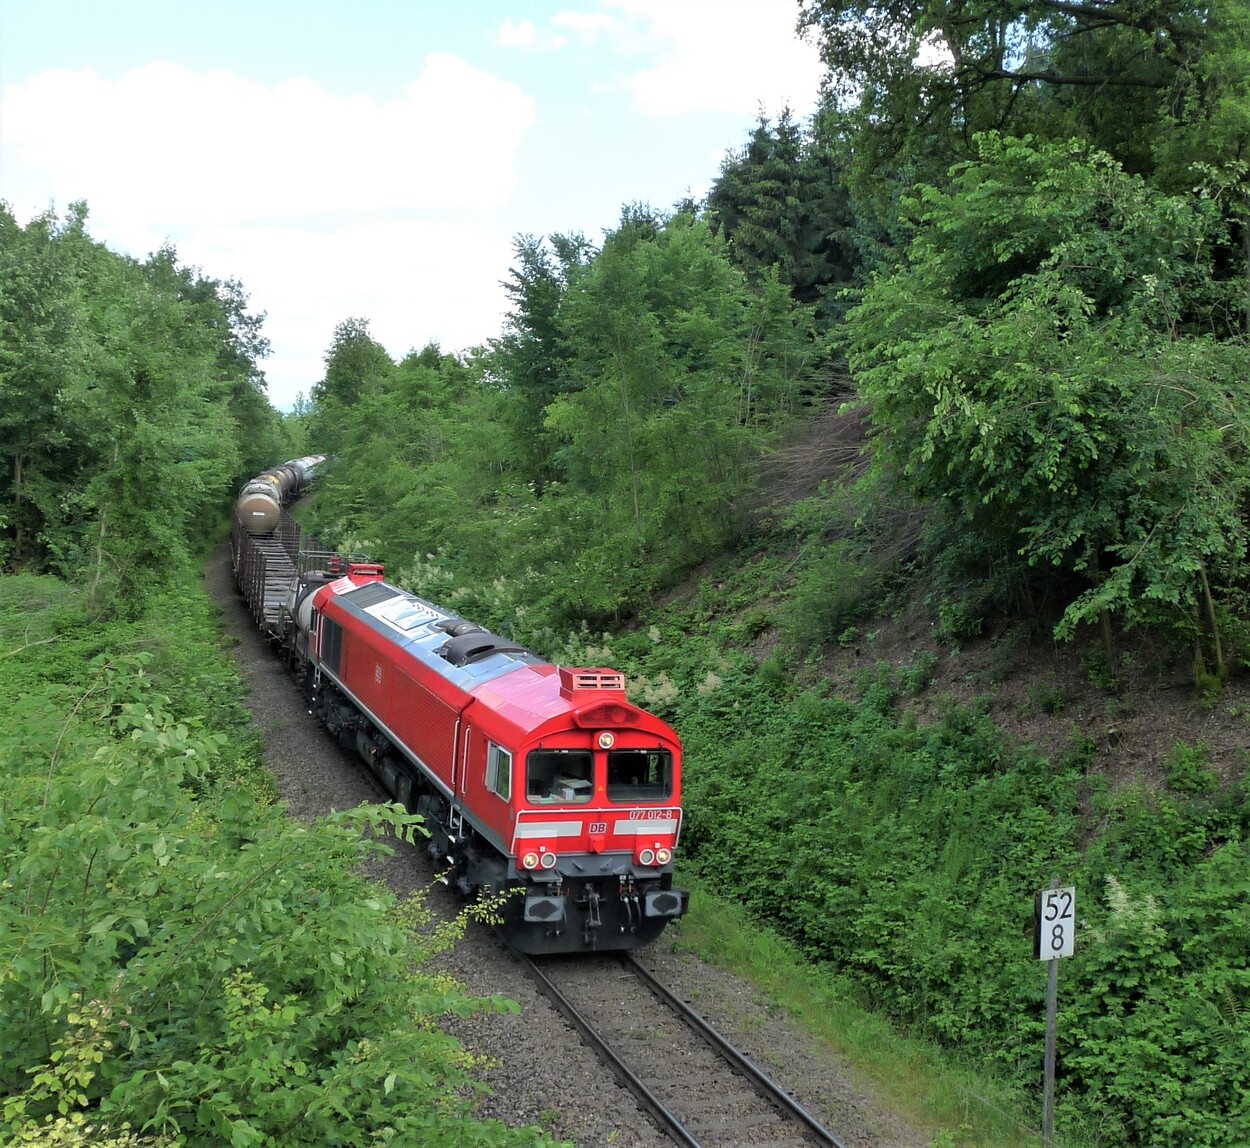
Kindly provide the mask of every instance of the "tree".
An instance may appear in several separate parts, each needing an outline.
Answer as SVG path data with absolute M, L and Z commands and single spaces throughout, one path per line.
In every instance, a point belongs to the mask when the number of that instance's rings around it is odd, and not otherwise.
M 1085 138 L 1135 173 L 1157 176 L 1166 189 L 1177 193 L 1189 185 L 1189 166 L 1196 158 L 1221 165 L 1244 155 L 1250 143 L 1250 106 L 1246 94 L 1250 16 L 1241 0 L 1217 0 L 1197 7 L 1170 0 L 1071 2 L 1067 0 L 887 0 L 801 0 L 799 26 L 815 32 L 830 70 L 827 84 L 854 126 L 850 164 L 857 197 L 884 221 L 891 213 L 890 189 L 916 182 L 939 184 L 949 164 L 973 155 L 975 135 L 988 129 L 1052 140 Z
M 0 215 L 0 386 L 4 392 L 6 466 L 0 482 L 8 507 L 4 542 L 10 564 L 85 576 L 96 602 L 106 601 L 113 588 L 125 592 L 127 608 L 135 609 L 147 583 L 159 584 L 208 513 L 220 506 L 239 470 L 238 425 L 232 416 L 241 374 L 252 375 L 246 351 L 238 342 L 228 307 L 213 284 L 178 266 L 172 248 L 162 250 L 142 264 L 112 252 L 88 236 L 86 204 L 76 204 L 62 223 L 43 216 L 21 230 L 6 212 Z
M 658 585 L 667 584 L 722 543 L 735 530 L 737 498 L 751 486 L 753 460 L 762 443 L 804 407 L 822 353 L 810 308 L 798 306 L 772 268 L 752 288 L 704 221 L 687 212 L 665 218 L 643 206 L 631 205 L 594 255 L 579 238 L 519 241 L 513 293 L 516 304 L 505 335 L 482 355 L 458 359 L 425 351 L 405 359 L 379 387 L 337 413 L 343 445 L 312 509 L 323 537 L 358 542 L 387 561 L 413 588 L 466 611 L 464 583 L 498 579 L 490 592 L 474 599 L 470 616 L 502 625 L 519 621 L 521 599 L 528 627 L 620 616 Z M 511 603 L 504 583 L 525 587 Z
M 309 436 L 319 453 L 333 454 L 348 441 L 340 430 L 344 416 L 362 397 L 379 392 L 389 380 L 395 365 L 386 349 L 371 336 L 368 319 L 348 318 L 335 328 L 331 344 L 324 357 L 326 374 L 312 389 L 313 413 L 309 420 Z
M 849 198 L 833 150 L 820 141 L 814 131 L 803 131 L 786 108 L 775 125 L 762 113 L 745 148 L 726 157 L 706 201 L 710 226 L 729 241 L 729 252 L 754 281 L 774 266 L 781 281 L 790 287 L 797 301 L 810 304 L 826 300 L 825 311 L 837 313 L 831 289 L 849 283 L 858 263 Z
M 1241 382 L 1250 361 L 1244 342 L 1213 339 L 1230 331 L 1229 285 L 1218 281 L 1213 261 L 1223 239 L 1224 221 L 1212 198 L 1163 196 L 1108 157 L 1077 144 L 1042 146 L 988 135 L 979 141 L 980 159 L 953 168 L 949 191 L 926 187 L 909 204 L 917 226 L 904 268 L 876 278 L 848 319 L 850 360 L 864 397 L 871 401 L 878 453 L 916 497 L 940 501 L 980 538 L 1019 553 L 1027 563 L 1085 579 L 1088 590 L 1069 602 L 1059 633 L 1113 611 L 1125 622 L 1164 623 L 1196 637 L 1205 629 L 1217 641 L 1205 654 L 1222 673 L 1215 596 L 1239 583 L 1248 542 L 1241 508 L 1249 484 L 1250 412 Z
M 36 217 L 23 229 L 6 209 L 0 211 L 0 460 L 0 486 L 4 507 L 0 514 L 0 562 L 10 570 L 46 561 L 61 490 L 74 477 L 74 453 L 67 449 L 75 436 L 58 397 L 63 381 L 84 371 L 87 350 L 86 319 L 76 294 L 76 276 L 64 243 L 58 241 L 58 224 L 50 214 Z M 67 226 L 80 229 L 85 219 L 85 208 L 74 208 Z
M 65 402 L 82 432 L 83 473 L 65 501 L 90 522 L 81 559 L 87 563 L 93 597 L 117 587 L 128 609 L 137 609 L 147 584 L 158 584 L 202 528 L 205 513 L 220 506 L 241 466 L 230 410 L 232 385 L 217 374 L 218 331 L 201 321 L 196 305 L 166 283 L 166 256 L 157 254 L 154 264 L 138 265 L 95 246 L 89 252 L 97 264 L 80 288 L 88 306 L 96 345 L 91 374 L 64 387 Z
M 591 247 L 581 235 L 569 235 L 553 235 L 546 241 L 530 235 L 518 236 L 514 242 L 516 261 L 504 286 L 512 306 L 506 317 L 503 335 L 492 343 L 488 369 L 499 382 L 503 417 L 511 432 L 512 449 L 521 474 L 541 492 L 545 484 L 561 476 L 555 445 L 543 422 L 547 406 L 570 382 L 567 376 L 569 353 L 563 340 L 559 320 L 560 305 L 569 284 L 591 256 Z
M 564 516 L 576 520 L 582 540 L 575 552 L 576 576 L 565 583 L 567 609 L 594 617 L 613 615 L 705 556 L 733 534 L 735 501 L 751 485 L 750 459 L 765 435 L 793 413 L 813 355 L 810 312 L 794 304 L 771 272 L 762 295 L 752 290 L 706 222 L 683 213 L 661 221 L 645 211 L 626 209 L 620 226 L 605 238 L 603 249 L 567 291 L 560 313 L 572 384 L 547 407 L 547 426 L 561 443 L 568 482 L 561 494 Z
M 281 417 L 268 400 L 261 362 L 270 353 L 269 339 L 263 334 L 264 314 L 251 314 L 248 309 L 249 296 L 238 280 L 214 280 L 183 267 L 173 269 L 169 282 L 180 298 L 191 304 L 199 321 L 216 335 L 216 369 L 218 377 L 229 385 L 231 415 L 237 427 L 236 437 L 242 450 L 241 472 L 249 477 L 273 465 L 275 460 L 301 453 L 291 445 Z M 153 258 L 175 258 L 172 247 Z
M 331 344 L 324 357 L 325 375 L 312 389 L 313 401 L 330 400 L 344 407 L 352 405 L 365 393 L 376 388 L 389 377 L 394 364 L 385 348 L 372 337 L 367 319 L 349 318 L 336 326 Z

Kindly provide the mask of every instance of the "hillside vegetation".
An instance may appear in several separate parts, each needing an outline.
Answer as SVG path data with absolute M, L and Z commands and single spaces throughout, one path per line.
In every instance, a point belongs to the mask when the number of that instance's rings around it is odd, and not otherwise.
M 636 699 L 675 723 L 686 745 L 686 862 L 891 1021 L 1015 1082 L 1023 1116 L 1035 1126 L 1045 975 L 1032 955 L 1031 895 L 1056 877 L 1079 888 L 1078 952 L 1063 967 L 1058 1121 L 1067 1143 L 1238 1145 L 1250 1139 L 1250 794 L 1241 727 L 1250 654 L 1247 548 L 1250 418 L 1250 15 L 1234 0 L 1194 8 L 1159 2 L 868 5 L 806 0 L 798 8 L 831 67 L 826 104 L 810 123 L 764 119 L 725 163 L 705 203 L 628 207 L 604 236 L 518 236 L 506 327 L 490 345 L 456 356 L 429 345 L 395 362 L 358 316 L 338 325 L 310 399 L 284 421 L 263 404 L 260 334 L 238 285 L 203 281 L 163 251 L 141 264 L 111 255 L 86 237 L 85 208 L 23 227 L 0 214 L 0 314 L 5 392 L 0 557 L 7 571 L 59 576 L 47 621 L 9 623 L 14 686 L 40 714 L 97 714 L 100 724 L 68 741 L 110 787 L 114 761 L 133 761 L 132 786 L 167 767 L 173 727 L 123 679 L 104 696 L 80 665 L 40 662 L 34 649 L 120 608 L 135 615 L 219 520 L 237 478 L 307 449 L 334 456 L 307 516 L 321 537 L 387 562 L 391 578 L 558 661 L 620 666 Z M 99 1049 L 82 1025 L 104 1025 L 113 982 L 147 992 L 182 949 L 91 894 L 112 894 L 95 865 L 65 873 L 26 842 L 70 831 L 48 813 L 61 751 L 36 739 L 7 769 L 4 862 L 22 971 L 2 989 L 22 1018 L 0 1061 L 13 1129 L 79 1104 L 173 1130 L 174 1106 L 140 1109 L 156 1065 L 73 1084 L 64 1058 Z M 267 1046 L 278 1001 L 304 991 L 257 958 L 202 973 L 222 1031 L 214 1064 L 186 1058 L 180 1098 L 220 1078 L 240 1040 Z M 1167 692 L 1169 736 L 1117 765 L 1118 727 Z M 51 911 L 95 965 L 27 955 Z M 208 854 L 200 819 L 234 826 L 235 806 L 187 806 L 189 855 Z M 358 1046 L 338 1027 L 318 1070 L 337 1082 Z M 161 888 L 160 832 L 138 829 Z M 207 691 L 189 692 L 184 718 L 211 708 Z M 1029 712 L 1069 726 L 1040 737 Z M 1043 659 L 1055 675 L 1012 678 Z
M 266 401 L 256 357 L 264 348 L 239 286 L 203 279 L 165 249 L 139 264 L 90 241 L 80 205 L 63 221 L 41 217 L 23 228 L 0 210 L 0 391 L 5 422 L 0 531 L 0 691 L 7 700 L 0 753 L 0 1133 L 5 1144 L 98 1146 L 423 1143 L 532 1145 L 550 1142 L 539 1132 L 472 1120 L 472 1061 L 434 1018 L 504 1004 L 472 999 L 445 977 L 425 970 L 431 956 L 453 942 L 466 921 L 435 927 L 420 898 L 403 901 L 359 875 L 361 861 L 416 833 L 416 819 L 397 808 L 366 807 L 303 825 L 277 808 L 234 665 L 222 648 L 220 619 L 204 594 L 198 559 L 228 528 L 224 513 L 240 476 L 293 454 L 292 432 Z

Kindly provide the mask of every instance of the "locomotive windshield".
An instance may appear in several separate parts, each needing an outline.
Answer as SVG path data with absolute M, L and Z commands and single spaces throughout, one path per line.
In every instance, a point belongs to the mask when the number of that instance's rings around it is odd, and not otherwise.
M 609 800 L 622 802 L 667 800 L 671 798 L 673 785 L 673 759 L 670 751 L 659 749 L 623 749 L 609 752 L 607 756 L 607 796 Z
M 534 750 L 527 756 L 526 795 L 531 803 L 551 803 L 588 802 L 593 794 L 593 754 L 584 750 Z

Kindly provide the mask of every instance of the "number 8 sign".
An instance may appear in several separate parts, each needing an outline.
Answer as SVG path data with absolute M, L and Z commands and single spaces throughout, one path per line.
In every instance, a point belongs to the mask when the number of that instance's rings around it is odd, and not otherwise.
M 1045 889 L 1036 894 L 1035 904 L 1036 912 L 1035 956 L 1042 960 L 1053 960 L 1073 956 L 1075 925 L 1075 887 Z

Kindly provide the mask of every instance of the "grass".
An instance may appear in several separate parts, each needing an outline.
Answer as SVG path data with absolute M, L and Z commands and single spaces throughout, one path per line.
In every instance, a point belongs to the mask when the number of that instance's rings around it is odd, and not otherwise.
M 688 951 L 749 981 L 768 1000 L 850 1065 L 857 1086 L 928 1139 L 933 1148 L 1038 1148 L 1041 1134 L 1021 1124 L 1011 1113 L 1022 1109 L 1022 1098 L 1003 1084 L 980 1075 L 971 1068 L 951 1063 L 949 1056 L 933 1044 L 895 1032 L 884 1018 L 853 1002 L 850 988 L 829 972 L 803 961 L 781 937 L 751 921 L 742 907 L 721 899 L 695 878 L 682 873 L 679 883 L 692 889 L 689 913 L 665 935 L 679 950 Z M 1039 1063 L 1038 1092 L 1042 1083 Z

